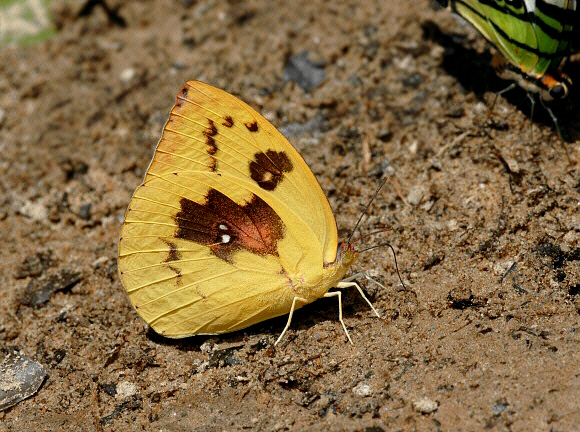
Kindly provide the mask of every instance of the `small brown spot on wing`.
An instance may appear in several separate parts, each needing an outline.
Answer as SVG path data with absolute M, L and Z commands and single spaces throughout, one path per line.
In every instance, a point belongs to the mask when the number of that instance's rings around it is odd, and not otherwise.
M 216 172 L 217 170 L 217 162 L 215 158 L 211 158 L 210 162 L 208 165 L 208 169 L 212 172 Z
M 258 125 L 257 121 L 254 120 L 253 122 L 249 122 L 245 123 L 246 128 L 251 132 L 257 132 L 258 130 Z
M 206 143 L 208 147 L 207 149 L 207 153 L 210 155 L 215 155 L 218 149 L 214 138 L 210 136 L 207 136 L 206 139 Z
M 176 273 L 177 278 L 176 281 L 176 285 L 181 285 L 182 281 L 181 279 L 182 277 L 182 273 L 180 269 L 170 265 L 166 266 L 172 271 Z
M 213 120 L 212 119 L 208 119 L 208 128 L 202 133 L 207 136 L 213 136 L 217 135 L 218 131 Z
M 262 152 L 256 153 L 254 156 L 254 161 L 251 162 L 249 166 L 251 179 L 252 178 L 262 189 L 270 191 L 274 190 L 282 180 L 285 172 L 291 172 L 293 168 L 292 162 L 288 156 L 284 151 L 279 152 L 272 150 L 267 150 L 266 153 Z
M 210 157 L 210 162 L 208 168 L 214 173 L 217 169 L 217 160 L 213 156 L 218 152 L 218 147 L 215 139 L 213 138 L 218 134 L 218 130 L 213 120 L 208 118 L 208 127 L 203 132 L 206 138 L 207 152 Z
M 183 103 L 184 100 L 188 100 L 187 99 L 189 88 L 190 87 L 186 84 L 181 90 L 179 94 L 178 95 L 176 105 L 177 107 L 181 107 Z
M 169 248 L 169 252 L 168 256 L 165 260 L 164 262 L 168 262 L 177 261 L 181 259 L 181 256 L 178 249 L 176 244 L 166 239 L 160 238 L 164 243 L 166 243 Z
M 169 248 L 169 253 L 167 257 L 164 262 L 167 263 L 175 261 L 179 261 L 181 258 L 178 248 L 176 244 L 164 238 L 160 238 L 163 242 L 167 244 Z M 176 274 L 177 278 L 177 285 L 181 284 L 181 278 L 182 274 L 180 269 L 176 267 L 171 265 L 167 265 L 167 269 L 168 268 Z
M 224 118 L 224 122 L 222 122 L 222 125 L 226 127 L 231 128 L 234 124 L 233 118 L 231 116 L 227 115 Z
M 261 255 L 278 255 L 277 248 L 277 241 L 283 238 L 285 230 L 283 222 L 273 209 L 256 195 L 252 195 L 252 199 L 241 206 L 220 192 L 211 188 L 206 195 L 206 201 L 200 204 L 184 197 L 180 201 L 181 209 L 174 218 L 178 227 L 175 233 L 176 238 L 191 241 L 208 246 L 214 255 L 227 262 L 232 263 L 234 252 L 241 250 L 246 250 Z

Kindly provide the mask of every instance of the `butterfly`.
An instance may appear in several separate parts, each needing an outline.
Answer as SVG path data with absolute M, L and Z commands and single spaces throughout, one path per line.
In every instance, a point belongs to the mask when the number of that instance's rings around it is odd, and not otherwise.
M 558 70 L 563 58 L 572 54 L 572 40 L 578 38 L 578 26 L 580 18 L 576 0 L 436 0 L 442 5 L 449 8 L 472 24 L 503 56 L 494 57 L 494 64 L 498 69 L 500 78 L 513 80 L 526 90 L 540 95 L 542 100 L 549 101 L 566 97 L 571 83 L 570 79 Z
M 331 287 L 355 287 L 378 316 L 357 282 L 341 280 L 358 255 L 352 243 L 338 241 L 336 222 L 329 203 L 315 177 L 301 156 L 277 129 L 251 107 L 232 95 L 202 82 L 191 81 L 186 83 L 177 98 L 143 182 L 135 191 L 126 212 L 119 242 L 118 266 L 121 280 L 136 311 L 157 333 L 170 338 L 181 338 L 194 335 L 232 332 L 271 318 L 288 314 L 288 322 L 276 342 L 280 341 L 288 329 L 295 310 L 322 297 L 338 297 L 339 319 L 348 338 L 352 342 L 342 318 L 341 291 L 328 292 Z

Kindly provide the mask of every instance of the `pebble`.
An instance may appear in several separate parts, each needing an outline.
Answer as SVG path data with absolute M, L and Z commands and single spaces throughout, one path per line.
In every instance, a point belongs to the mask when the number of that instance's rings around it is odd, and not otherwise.
M 512 267 L 515 261 L 509 260 L 505 260 L 507 261 L 496 262 L 493 266 L 493 273 L 496 275 L 501 276 L 505 275 L 508 270 Z
M 136 72 L 135 68 L 130 67 L 125 69 L 120 73 L 119 78 L 122 82 L 127 83 L 133 80 L 136 74 Z
M 20 208 L 18 211 L 21 214 L 30 218 L 34 220 L 42 221 L 47 219 L 48 214 L 48 210 L 46 206 L 40 203 L 27 200 Z
M 305 51 L 300 54 L 289 58 L 286 63 L 283 75 L 285 79 L 293 81 L 306 92 L 310 91 L 317 87 L 326 77 L 324 66 L 319 64 L 315 64 L 309 60 L 309 55 L 308 51 Z
M 438 404 L 436 401 L 426 398 L 422 398 L 413 402 L 413 406 L 415 410 L 423 414 L 428 414 L 433 412 L 437 410 L 438 408 Z
M 370 385 L 364 382 L 360 382 L 352 389 L 353 393 L 357 395 L 358 396 L 365 397 L 371 395 L 371 389 Z
M 407 197 L 407 201 L 410 205 L 417 206 L 421 201 L 426 191 L 423 185 L 415 185 L 410 191 Z
M 138 390 L 136 385 L 135 384 L 128 381 L 123 381 L 119 383 L 118 383 L 116 387 L 116 393 L 115 398 L 125 399 L 137 394 Z
M 0 411 L 6 409 L 35 394 L 42 384 L 46 376 L 46 369 L 39 363 L 34 361 L 24 354 L 23 354 L 16 348 L 0 348 L 0 380 Z
M 27 306 L 37 306 L 46 302 L 50 299 L 51 295 L 57 291 L 71 288 L 82 279 L 82 273 L 64 269 L 59 272 L 51 274 L 45 277 L 33 280 L 26 286 L 19 300 L 19 304 Z
M 89 220 L 91 216 L 90 214 L 91 206 L 92 206 L 91 203 L 86 203 L 88 204 L 84 204 L 80 207 L 79 214 L 79 218 L 83 219 L 84 220 Z
M 491 406 L 492 410 L 495 414 L 500 414 L 506 410 L 506 408 L 510 405 L 504 400 L 499 400 Z
M 102 256 L 96 259 L 91 263 L 91 267 L 96 268 L 98 268 L 109 261 L 109 257 L 105 256 Z
M 17 268 L 15 277 L 18 279 L 29 277 L 36 277 L 41 275 L 47 269 L 54 265 L 55 261 L 53 254 L 51 250 L 41 251 L 27 256 L 21 264 Z

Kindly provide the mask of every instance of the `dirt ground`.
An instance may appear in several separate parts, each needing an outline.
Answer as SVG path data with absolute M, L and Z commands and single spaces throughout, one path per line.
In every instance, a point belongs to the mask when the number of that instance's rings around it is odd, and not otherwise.
M 109 14 L 100 6 L 83 8 L 88 2 L 52 2 L 56 36 L 35 45 L 3 47 L 0 53 L 0 302 L 0 347 L 14 347 L 47 367 L 47 379 L 35 395 L 0 413 L 0 431 L 359 431 L 580 431 L 580 107 L 577 89 L 554 110 L 563 134 L 560 140 L 549 116 L 539 103 L 531 116 L 531 103 L 521 89 L 500 96 L 491 111 L 496 93 L 510 84 L 497 78 L 489 65 L 490 52 L 483 39 L 444 10 L 436 11 L 428 1 L 338 2 L 317 1 L 163 1 L 108 2 Z M 359 278 L 382 318 L 375 317 L 355 290 L 343 296 L 345 320 L 355 344 L 349 345 L 339 322 L 336 299 L 322 299 L 298 311 L 283 342 L 273 346 L 287 319 L 281 317 L 232 334 L 173 341 L 151 334 L 131 307 L 116 273 L 117 241 L 126 206 L 135 187 L 140 183 L 178 91 L 190 79 L 205 81 L 236 94 L 282 128 L 313 169 L 335 212 L 341 237 L 346 237 L 383 177 L 388 179 L 362 226 L 362 233 L 386 227 L 392 230 L 367 239 L 368 246 L 389 241 L 395 248 L 406 291 L 397 279 L 388 247 L 362 253 L 354 271 L 366 272 L 385 287 Z M 288 58 L 304 53 L 326 76 L 316 88 L 306 92 L 284 74 Z M 580 63 L 572 58 L 565 71 L 580 83 Z M 49 285 L 46 302 L 37 294 Z

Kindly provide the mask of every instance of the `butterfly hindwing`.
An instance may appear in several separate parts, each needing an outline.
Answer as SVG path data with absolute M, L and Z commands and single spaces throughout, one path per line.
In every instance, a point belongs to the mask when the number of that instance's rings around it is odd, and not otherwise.
M 520 0 L 516 1 L 496 0 L 438 0 L 442 3 L 474 25 L 482 34 L 503 55 L 497 57 L 494 63 L 499 67 L 500 77 L 516 80 L 524 89 L 540 94 L 544 100 L 562 99 L 568 94 L 569 78 L 559 71 L 562 59 L 572 54 L 572 42 L 577 31 L 579 11 L 575 0 Z
M 467 20 L 481 32 L 487 40 L 493 44 L 511 63 L 519 66 L 526 72 L 530 72 L 537 62 L 539 56 L 534 52 L 538 47 L 537 36 L 524 2 L 516 2 L 516 6 L 508 4 L 504 1 L 490 1 L 483 2 L 476 0 L 458 0 L 451 2 L 453 10 Z M 526 46 L 530 49 L 520 49 Z

